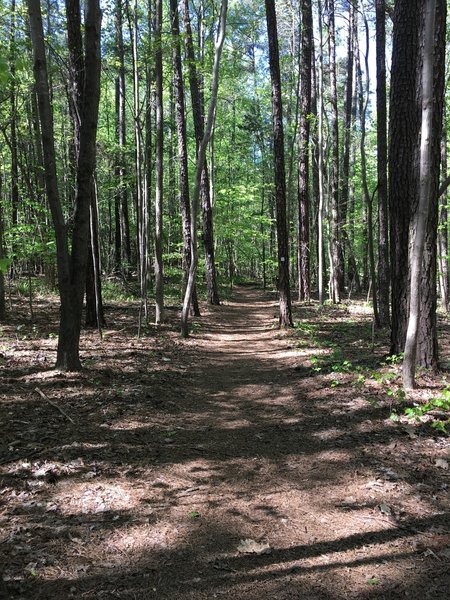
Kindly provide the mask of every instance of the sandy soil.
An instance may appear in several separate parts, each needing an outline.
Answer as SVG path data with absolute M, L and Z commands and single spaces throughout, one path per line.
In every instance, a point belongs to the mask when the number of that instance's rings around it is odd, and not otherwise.
M 0 531 L 0 599 L 124 599 L 211 600 L 218 597 L 236 600 L 347 599 L 448 599 L 450 586 L 449 440 L 422 423 L 393 422 L 389 417 L 399 395 L 397 366 L 385 367 L 386 378 L 381 382 L 370 374 L 382 362 L 386 338 L 379 334 L 372 340 L 370 317 L 346 307 L 318 310 L 317 306 L 296 308 L 296 316 L 303 324 L 290 333 L 276 330 L 276 299 L 253 287 L 235 289 L 232 301 L 211 309 L 194 325 L 194 335 L 185 342 L 178 337 L 176 311 L 169 312 L 172 321 L 159 331 L 151 329 L 139 341 L 135 336 L 136 307 L 110 306 L 107 313 L 109 327 L 102 342 L 94 331 L 83 336 L 84 372 L 66 375 L 50 370 L 54 360 L 56 325 L 45 302 L 36 307 L 36 325 L 23 326 L 20 309 L 3 329 L 1 354 Z M 440 377 L 423 374 L 417 397 L 438 393 Z

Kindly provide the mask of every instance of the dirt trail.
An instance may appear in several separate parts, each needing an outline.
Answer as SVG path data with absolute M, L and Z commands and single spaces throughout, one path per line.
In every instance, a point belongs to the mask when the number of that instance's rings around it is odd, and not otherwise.
M 450 531 L 447 488 L 439 487 L 412 455 L 419 441 L 408 437 L 387 419 L 386 407 L 376 405 L 356 386 L 337 391 L 304 367 L 308 351 L 300 353 L 291 335 L 276 330 L 277 303 L 257 289 L 244 287 L 236 289 L 232 301 L 209 311 L 188 341 L 162 340 L 149 357 L 145 343 L 122 342 L 123 337 L 111 335 L 111 350 L 115 349 L 118 362 L 105 358 L 95 366 L 96 391 L 89 397 L 72 395 L 66 379 L 66 409 L 78 420 L 74 426 L 57 415 L 43 412 L 41 428 L 60 427 L 60 446 L 43 450 L 39 459 L 5 468 L 3 523 L 8 523 L 2 540 L 9 557 L 3 573 L 5 598 L 66 600 L 72 598 L 105 599 L 211 600 L 218 597 L 236 600 L 307 600 L 430 598 L 437 600 L 448 598 Z M 91 356 L 99 356 L 104 347 L 92 342 Z M 44 390 L 51 396 L 53 382 Z M 31 375 L 28 384 L 36 385 Z

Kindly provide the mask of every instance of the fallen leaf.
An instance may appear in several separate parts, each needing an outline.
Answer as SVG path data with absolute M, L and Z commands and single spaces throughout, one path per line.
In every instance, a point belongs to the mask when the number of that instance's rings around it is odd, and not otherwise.
M 425 558 L 426 557 L 430 557 L 431 556 L 439 560 L 438 556 L 435 553 L 431 548 L 427 548 L 424 553 Z
M 418 436 L 415 432 L 415 430 L 413 426 L 404 426 L 404 430 L 405 432 L 411 440 L 414 440 L 418 438 Z
M 372 480 L 368 482 L 365 486 L 367 488 L 379 487 L 383 487 L 384 483 L 385 482 L 379 479 L 378 479 L 376 480 Z
M 392 510 L 387 504 L 383 503 L 379 506 L 381 513 L 382 513 L 389 516 L 392 515 Z
M 449 469 L 449 464 L 447 460 L 443 459 L 437 459 L 435 462 L 435 466 L 442 469 L 447 470 Z
M 261 543 L 249 538 L 240 541 L 240 543 L 237 548 L 238 552 L 242 553 L 262 555 L 263 554 L 269 554 L 271 551 L 270 545 L 266 543 Z

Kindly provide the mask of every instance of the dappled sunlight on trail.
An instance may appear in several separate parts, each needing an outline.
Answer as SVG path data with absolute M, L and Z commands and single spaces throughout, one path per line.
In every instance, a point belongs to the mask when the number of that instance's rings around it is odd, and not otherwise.
M 444 449 L 440 442 L 409 436 L 388 418 L 388 400 L 355 377 L 347 363 L 329 366 L 312 360 L 314 356 L 325 362 L 331 350 L 325 345 L 308 346 L 303 330 L 278 331 L 275 302 L 256 288 L 236 288 L 233 301 L 209 310 L 190 339 L 181 343 L 175 333 L 138 341 L 124 332 L 111 334 L 112 347 L 84 341 L 93 363 L 85 373 L 72 379 L 61 374 L 39 378 L 36 370 L 20 373 L 20 394 L 10 385 L 2 397 L 3 408 L 11 417 L 1 464 L 2 487 L 0 491 L 3 553 L 3 589 L 8 599 L 131 598 L 174 600 L 209 600 L 220 596 L 241 600 L 308 598 L 322 600 L 412 597 L 444 599 L 446 586 L 445 553 L 450 543 L 445 471 L 432 468 L 423 453 Z M 70 416 L 71 421 L 32 391 L 37 385 Z M 27 451 L 20 429 L 25 423 L 34 445 Z M 320 326 L 331 338 L 337 334 L 323 317 Z M 30 424 L 34 413 L 36 433 Z M 250 552 L 240 550 L 244 541 Z

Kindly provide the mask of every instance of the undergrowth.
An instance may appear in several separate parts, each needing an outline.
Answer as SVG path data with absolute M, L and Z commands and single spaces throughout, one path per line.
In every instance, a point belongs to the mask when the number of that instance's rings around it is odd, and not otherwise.
M 293 335 L 298 350 L 314 350 L 309 359 L 309 368 L 304 368 L 305 375 L 316 377 L 321 376 L 322 383 L 332 388 L 351 386 L 364 392 L 363 396 L 370 404 L 377 405 L 384 400 L 388 403 L 390 418 L 395 421 L 406 420 L 413 423 L 427 424 L 440 433 L 447 434 L 450 423 L 450 385 L 446 385 L 439 395 L 424 402 L 411 402 L 404 391 L 401 380 L 402 354 L 386 356 L 387 340 L 379 339 L 375 341 L 372 336 L 372 323 L 370 318 L 349 319 L 348 311 L 343 306 L 340 311 L 336 306 L 332 312 L 328 306 L 320 307 L 310 306 L 301 321 L 296 322 Z

